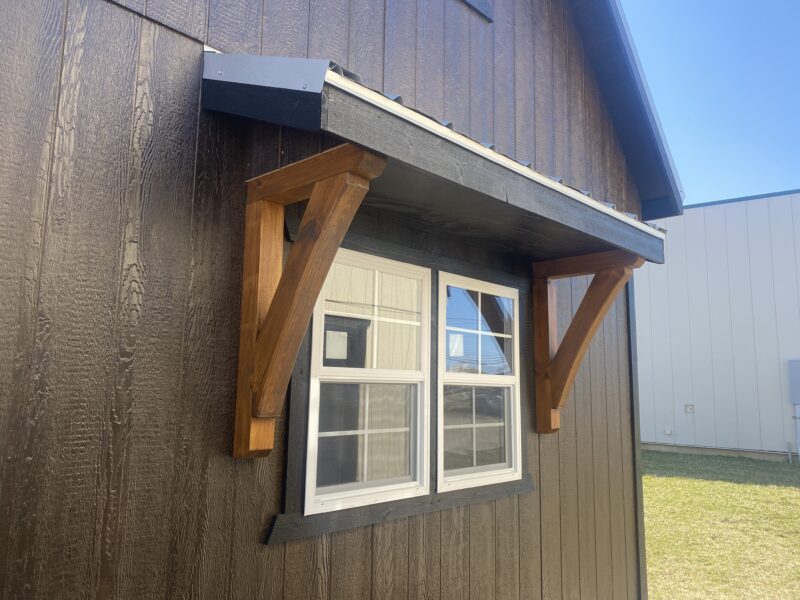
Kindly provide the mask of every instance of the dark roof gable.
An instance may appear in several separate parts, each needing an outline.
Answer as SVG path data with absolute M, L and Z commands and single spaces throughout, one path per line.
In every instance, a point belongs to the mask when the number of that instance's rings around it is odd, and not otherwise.
M 658 120 L 621 7 L 618 0 L 568 0 L 575 16 L 575 20 L 583 40 L 586 55 L 596 74 L 599 86 L 609 111 L 631 172 L 640 194 L 644 219 L 652 219 L 682 214 L 683 192 Z

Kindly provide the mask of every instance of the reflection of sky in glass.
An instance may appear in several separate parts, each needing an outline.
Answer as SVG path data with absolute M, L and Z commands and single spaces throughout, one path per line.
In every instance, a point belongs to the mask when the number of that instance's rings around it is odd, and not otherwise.
M 471 291 L 456 287 L 448 286 L 447 291 L 446 320 L 447 327 L 456 327 L 476 330 L 478 321 L 477 312 L 478 295 L 477 292 Z
M 446 327 L 476 331 L 474 333 L 447 331 L 446 368 L 447 372 L 478 373 L 493 375 L 513 375 L 512 353 L 513 317 L 513 300 L 510 298 L 481 293 L 453 286 L 447 286 Z
M 511 353 L 512 343 L 510 338 L 498 338 L 493 336 L 481 335 L 481 373 L 499 375 L 508 375 L 512 373 L 511 362 Z

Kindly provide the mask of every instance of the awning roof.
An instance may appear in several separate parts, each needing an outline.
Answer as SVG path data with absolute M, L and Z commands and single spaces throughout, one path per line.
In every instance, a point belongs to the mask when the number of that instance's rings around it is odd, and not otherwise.
M 325 132 L 383 155 L 389 160 L 383 175 L 372 182 L 366 204 L 414 215 L 433 227 L 466 236 L 476 236 L 539 260 L 621 249 L 654 262 L 664 262 L 664 234 L 657 230 L 603 204 L 469 138 L 424 115 L 358 83 L 326 60 L 205 53 L 202 107 L 305 130 Z

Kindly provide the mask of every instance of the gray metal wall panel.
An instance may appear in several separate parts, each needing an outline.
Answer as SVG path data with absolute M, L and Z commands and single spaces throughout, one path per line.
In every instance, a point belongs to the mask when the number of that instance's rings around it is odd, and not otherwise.
M 800 358 L 800 313 L 797 302 L 800 279 L 800 236 L 795 226 L 800 216 L 800 193 L 781 195 L 687 209 L 683 216 L 658 221 L 668 230 L 665 265 L 647 264 L 635 274 L 642 441 L 652 443 L 784 452 L 790 442 L 794 447 L 789 360 Z

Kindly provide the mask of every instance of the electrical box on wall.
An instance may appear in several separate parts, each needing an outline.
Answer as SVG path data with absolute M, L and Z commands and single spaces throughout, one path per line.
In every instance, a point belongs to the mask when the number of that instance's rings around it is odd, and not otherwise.
M 800 359 L 788 360 L 789 365 L 790 389 L 790 402 L 796 405 L 800 405 Z

